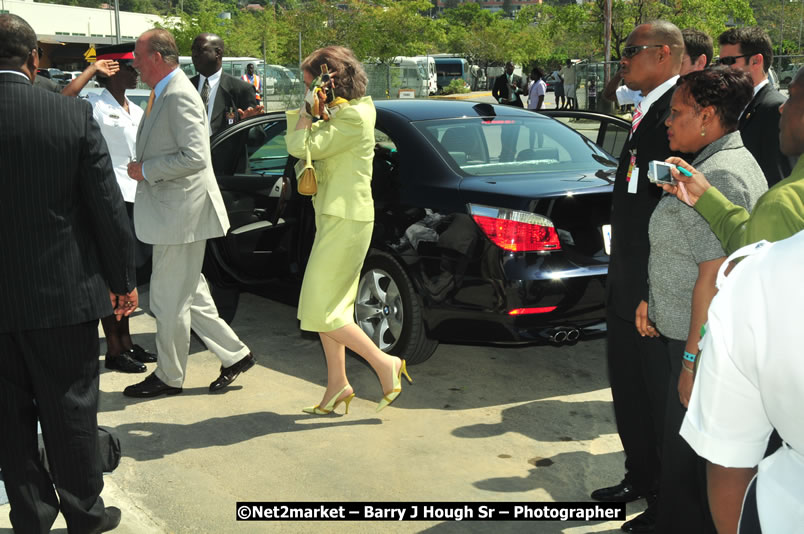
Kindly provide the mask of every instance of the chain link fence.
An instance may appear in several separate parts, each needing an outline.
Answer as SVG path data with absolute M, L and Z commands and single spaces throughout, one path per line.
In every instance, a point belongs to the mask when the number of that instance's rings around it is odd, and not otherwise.
M 780 90 L 786 90 L 800 67 L 804 65 L 804 55 L 785 55 L 783 56 L 775 56 L 773 62 L 773 70 L 777 80 Z
M 611 77 L 618 70 L 618 61 L 602 62 L 596 62 L 582 61 L 575 66 L 577 79 L 576 88 L 576 93 L 579 109 L 581 109 L 611 113 L 615 106 L 601 97 L 605 86 L 605 70 L 609 71 Z M 772 70 L 768 73 L 772 84 L 784 93 L 800 67 L 804 66 L 804 55 L 785 55 L 783 56 L 775 56 L 772 63 Z
M 366 94 L 376 100 L 407 98 L 427 98 L 428 94 L 427 80 L 422 77 L 417 69 L 413 68 L 381 64 L 363 64 L 368 78 L 368 84 Z M 299 107 L 304 93 L 303 77 L 298 66 L 280 66 L 284 76 L 270 77 L 270 64 L 265 70 L 269 75 L 264 78 L 265 95 L 263 103 L 267 111 L 280 111 Z

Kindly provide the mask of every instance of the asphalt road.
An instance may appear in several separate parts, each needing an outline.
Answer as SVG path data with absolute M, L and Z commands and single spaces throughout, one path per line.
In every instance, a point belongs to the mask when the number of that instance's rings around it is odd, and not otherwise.
M 319 402 L 325 377 L 324 358 L 317 339 L 300 334 L 293 306 L 252 294 L 243 295 L 233 327 L 258 357 L 258 364 L 220 395 L 209 395 L 206 387 L 218 374 L 219 361 L 194 339 L 187 378 L 182 395 L 146 400 L 125 398 L 122 389 L 144 377 L 102 371 L 99 421 L 120 436 L 124 458 L 116 471 L 105 477 L 104 499 L 124 510 L 120 533 L 279 532 L 512 532 L 577 533 L 618 531 L 620 522 L 595 523 L 525 522 L 387 522 L 245 523 L 235 521 L 235 501 L 457 501 L 488 502 L 587 501 L 592 489 L 620 481 L 623 458 L 615 427 L 605 370 L 604 343 L 599 340 L 561 347 L 441 345 L 430 360 L 409 369 L 414 380 L 391 407 L 376 415 L 375 406 L 382 395 L 375 374 L 354 355 L 347 358 L 348 375 L 357 394 L 348 414 L 317 417 L 303 414 L 300 408 Z M 132 322 L 135 341 L 153 351 L 155 324 L 149 315 L 139 312 Z M 8 505 L 0 506 L 0 533 L 9 533 Z M 643 510 L 643 502 L 628 505 L 629 517 Z M 54 532 L 66 532 L 61 517 Z

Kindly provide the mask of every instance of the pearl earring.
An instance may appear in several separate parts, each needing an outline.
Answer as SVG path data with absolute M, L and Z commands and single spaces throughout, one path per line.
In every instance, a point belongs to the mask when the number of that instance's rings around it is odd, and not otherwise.
M 701 130 L 701 136 L 704 137 L 706 136 L 706 132 L 704 127 L 702 127 Z

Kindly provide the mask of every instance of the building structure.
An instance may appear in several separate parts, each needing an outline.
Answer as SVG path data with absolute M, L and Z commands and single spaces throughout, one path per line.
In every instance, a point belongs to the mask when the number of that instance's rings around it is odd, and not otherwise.
M 105 9 L 91 8 L 36 2 L 32 0 L 2 0 L 2 11 L 18 15 L 27 21 L 37 33 L 40 45 L 44 53 L 40 61 L 40 68 L 55 67 L 65 70 L 82 70 L 86 65 L 85 54 L 91 47 L 116 44 L 115 12 L 112 4 Z M 121 42 L 135 41 L 140 34 L 155 27 L 157 23 L 164 24 L 172 22 L 172 18 L 167 19 L 158 15 L 119 11 Z

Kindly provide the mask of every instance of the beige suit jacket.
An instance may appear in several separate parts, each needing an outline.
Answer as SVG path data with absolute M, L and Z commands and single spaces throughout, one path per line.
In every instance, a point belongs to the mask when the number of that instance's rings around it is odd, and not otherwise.
M 140 124 L 136 143 L 137 161 L 142 162 L 146 179 L 138 183 L 134 209 L 135 230 L 138 238 L 145 243 L 163 245 L 183 244 L 223 236 L 230 226 L 222 197 L 212 168 L 206 111 L 199 94 L 183 72 L 179 70 L 169 81 L 153 105 L 151 112 Z

